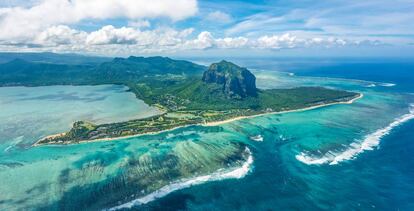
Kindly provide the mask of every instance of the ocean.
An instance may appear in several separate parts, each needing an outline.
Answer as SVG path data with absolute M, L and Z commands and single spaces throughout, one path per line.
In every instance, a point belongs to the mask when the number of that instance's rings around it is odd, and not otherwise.
M 70 119 L 52 124 L 41 124 L 44 129 L 39 132 L 37 124 L 23 124 L 25 115 L 16 115 L 31 108 L 23 106 L 6 113 L 0 109 L 0 115 L 8 116 L 7 124 L 26 132 L 22 135 L 14 130 L 0 130 L 2 137 L 0 159 L 0 209 L 46 209 L 63 210 L 86 209 L 92 210 L 109 209 L 156 210 L 385 210 L 414 210 L 414 160 L 410 157 L 414 152 L 414 63 L 407 59 L 268 59 L 242 59 L 233 61 L 252 70 L 256 76 L 258 88 L 287 88 L 301 86 L 322 86 L 360 92 L 365 96 L 352 104 L 336 105 L 306 111 L 262 116 L 212 127 L 193 126 L 159 134 L 111 141 L 67 146 L 45 146 L 33 148 L 27 147 L 35 138 L 53 131 L 58 132 L 70 126 Z M 106 120 L 116 115 L 121 120 L 129 116 L 107 105 L 108 109 L 94 113 L 94 109 L 79 109 L 85 112 L 80 117 Z M 110 103 L 109 97 L 109 102 L 89 100 L 82 100 L 84 108 Z M 131 111 L 137 115 L 149 115 L 148 108 L 142 105 L 139 110 Z M 58 119 L 64 109 L 56 109 L 47 115 Z M 7 100 L 10 106 L 17 103 L 21 96 L 17 94 Z M 4 103 L 5 96 L 8 88 L 0 88 L 0 102 Z M 244 158 L 237 156 L 240 143 L 245 147 Z M 55 100 L 67 106 L 72 104 L 70 98 Z M 105 90 L 118 90 L 124 98 L 128 98 L 122 88 L 113 87 Z M 138 102 L 133 99 L 124 100 L 125 106 Z M 51 98 L 49 93 L 45 99 L 37 96 L 38 103 Z M 250 138 L 259 135 L 264 139 L 259 141 Z M 33 117 L 48 122 L 44 117 Z M 71 115 L 78 113 L 74 108 Z M 109 91 L 112 97 L 114 91 Z

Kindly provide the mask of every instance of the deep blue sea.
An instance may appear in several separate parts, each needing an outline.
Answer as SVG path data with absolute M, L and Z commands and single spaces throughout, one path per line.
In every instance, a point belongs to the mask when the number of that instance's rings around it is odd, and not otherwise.
M 359 92 L 365 96 L 351 104 L 335 105 L 306 111 L 262 116 L 210 127 L 196 126 L 178 129 L 160 134 L 109 141 L 66 146 L 51 146 L 29 147 L 37 138 L 69 129 L 72 119 L 68 115 L 86 119 L 107 121 L 115 115 L 124 120 L 129 115 L 115 108 L 139 104 L 138 110 L 130 110 L 135 116 L 151 114 L 146 106 L 136 100 L 122 88 L 109 86 L 104 90 L 100 87 L 61 87 L 57 90 L 38 87 L 20 94 L 21 88 L 6 89 L 0 88 L 0 107 L 10 109 L 0 114 L 8 118 L 0 128 L 0 210 L 98 210 L 119 206 L 137 210 L 414 210 L 414 103 L 414 61 L 409 59 L 373 59 L 303 58 L 253 59 L 229 59 L 252 70 L 256 74 L 258 87 L 263 89 L 305 86 L 321 86 Z M 222 162 L 225 158 L 240 159 L 232 153 L 237 152 L 238 142 L 247 147 L 251 153 L 252 163 L 245 162 L 241 167 L 229 173 L 224 170 L 240 163 Z M 66 92 L 71 98 L 59 99 L 49 98 Z M 148 192 L 142 187 L 149 184 L 160 191 Z M 193 60 L 205 64 L 218 60 L 214 59 L 201 60 Z M 33 111 L 33 105 L 46 105 L 52 108 L 42 112 L 42 106 L 36 106 Z M 255 141 L 250 138 L 259 135 L 263 137 L 263 141 Z M 40 112 L 48 115 L 32 115 Z M 67 113 L 63 113 L 68 108 L 73 108 Z M 84 111 L 78 114 L 76 109 Z

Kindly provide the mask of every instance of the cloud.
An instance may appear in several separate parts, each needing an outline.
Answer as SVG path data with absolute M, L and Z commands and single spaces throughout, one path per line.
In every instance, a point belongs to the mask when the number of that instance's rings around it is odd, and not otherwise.
M 304 2 L 299 5 L 292 1 L 285 5 L 282 3 L 274 1 L 262 6 L 260 12 L 235 20 L 236 24 L 226 29 L 224 33 L 228 36 L 238 36 L 259 37 L 264 35 L 289 33 L 310 39 L 316 37 L 327 39 L 332 36 L 350 40 L 378 40 L 395 45 L 404 45 L 413 41 L 414 37 L 414 12 L 414 1 L 410 0 L 396 0 L 392 1 L 382 0 L 371 0 L 361 1 L 352 0 L 348 1 L 313 1 L 309 3 Z
M 121 27 L 117 28 L 111 25 L 105 26 L 95 31 L 89 32 L 74 29 L 64 25 L 60 25 L 47 28 L 32 39 L 24 43 L 0 42 L 0 50 L 9 50 L 17 49 L 20 51 L 30 49 L 40 51 L 67 52 L 76 52 L 107 55 L 121 55 L 157 53 L 169 53 L 196 50 L 202 51 L 212 49 L 254 49 L 277 50 L 297 48 L 305 48 L 320 47 L 327 48 L 349 46 L 369 46 L 382 44 L 375 40 L 354 40 L 332 37 L 302 37 L 298 35 L 293 35 L 289 33 L 281 34 L 266 35 L 255 38 L 250 38 L 242 36 L 234 37 L 214 37 L 212 33 L 207 30 L 193 36 L 194 28 L 189 28 L 182 30 L 177 30 L 170 28 L 159 28 L 151 30 L 142 30 L 138 28 L 130 27 Z
M 182 42 L 193 32 L 193 28 L 189 28 L 179 31 L 168 28 L 140 31 L 142 30 L 130 27 L 126 27 L 116 28 L 111 25 L 107 25 L 96 31 L 91 32 L 86 36 L 85 40 L 85 44 L 90 45 L 133 45 L 145 47 L 155 47 L 164 48 L 167 46 L 175 46 Z
M 128 22 L 128 26 L 136 28 L 147 28 L 151 26 L 151 23 L 147 20 L 137 20 L 135 21 L 130 21 Z
M 215 11 L 210 13 L 206 16 L 206 20 L 217 23 L 222 24 L 228 23 L 232 22 L 232 18 L 229 14 L 219 11 Z
M 87 35 L 87 33 L 73 29 L 67 26 L 61 25 L 57 26 L 54 26 L 49 28 L 42 32 L 34 39 L 34 43 L 47 46 L 53 46 L 64 45 L 75 44 L 81 42 L 86 39 Z
M 72 0 L 16 0 L 0 1 L 0 50 L 47 50 L 59 52 L 86 52 L 102 54 L 172 52 L 191 50 L 228 49 L 259 49 L 276 50 L 319 47 L 328 48 L 340 48 L 346 46 L 375 46 L 387 44 L 403 46 L 414 42 L 414 25 L 413 0 L 397 0 L 335 1 L 291 2 L 287 4 L 277 1 L 267 1 L 261 4 L 248 3 L 240 1 L 228 2 L 211 2 L 201 1 L 202 8 L 198 8 L 197 0 Z M 188 18 L 199 14 L 194 18 Z
M 249 43 L 249 39 L 245 37 L 227 37 L 225 38 L 220 38 L 215 40 L 216 45 L 218 48 L 222 48 L 227 49 L 225 48 L 232 49 L 239 48 L 243 48 L 247 47 Z
M 14 39 L 15 40 L 23 40 L 28 37 L 32 37 L 37 33 L 49 27 L 64 24 L 73 24 L 85 20 L 92 19 L 101 20 L 119 18 L 125 18 L 133 20 L 148 18 L 152 18 L 165 17 L 175 21 L 181 20 L 191 16 L 195 15 L 198 10 L 196 0 L 176 0 L 172 1 L 158 0 L 100 0 L 43 0 L 29 7 L 12 7 L 0 8 L 0 28 L 2 29 L 0 33 L 0 40 Z
M 244 37 L 236 37 L 214 38 L 212 34 L 211 33 L 207 31 L 202 31 L 195 39 L 186 41 L 181 48 L 184 49 L 189 50 L 196 49 L 203 50 L 213 48 L 225 49 L 244 48 L 248 47 L 249 39 Z
M 118 28 L 118 29 L 113 27 L 112 25 L 107 25 L 109 26 L 104 26 L 104 27 L 97 31 L 92 32 L 88 35 L 86 39 L 86 43 L 90 45 L 94 45 L 115 44 L 135 44 L 138 42 L 139 34 L 140 36 L 140 31 L 134 30 L 136 29 L 126 27 Z
M 270 27 L 270 28 L 275 29 L 278 25 L 279 24 L 283 22 L 284 18 L 282 17 L 273 17 L 268 15 L 262 14 L 258 14 L 247 17 L 245 20 L 241 21 L 230 28 L 226 30 L 226 34 L 229 35 L 233 35 L 238 34 L 255 31 L 262 31 Z
M 275 35 L 271 36 L 263 36 L 257 39 L 257 44 L 255 45 L 259 48 L 277 49 L 288 48 L 294 48 L 304 43 L 304 40 L 297 39 L 295 36 L 292 36 L 288 33 L 279 36 Z
M 185 44 L 186 48 L 201 49 L 205 49 L 213 47 L 215 41 L 211 33 L 207 31 L 203 31 L 198 35 L 196 39 L 188 41 Z
M 323 38 L 319 37 L 311 38 L 294 36 L 289 33 L 278 35 L 266 35 L 256 38 L 249 38 L 241 36 L 237 37 L 233 37 L 215 38 L 209 31 L 203 31 L 195 39 L 186 41 L 179 49 L 186 50 L 197 49 L 201 50 L 212 49 L 261 49 L 276 50 L 298 48 L 303 48 L 320 47 L 327 48 L 349 46 L 374 46 L 381 45 L 384 44 L 377 40 L 351 40 L 333 37 L 329 37 Z

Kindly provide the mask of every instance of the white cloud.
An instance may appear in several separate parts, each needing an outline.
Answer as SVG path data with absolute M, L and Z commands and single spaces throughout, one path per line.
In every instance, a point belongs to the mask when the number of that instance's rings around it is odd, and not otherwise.
M 210 13 L 206 16 L 206 20 L 217 23 L 228 23 L 232 21 L 232 17 L 228 14 L 220 11 L 215 11 Z
M 0 33 L 0 40 L 14 39 L 15 41 L 19 40 L 23 40 L 28 37 L 32 37 L 37 33 L 51 26 L 62 24 L 73 24 L 86 19 L 101 19 L 124 18 L 136 20 L 137 19 L 148 18 L 167 17 L 174 21 L 181 20 L 195 14 L 198 9 L 196 0 L 176 0 L 172 1 L 160 0 L 86 0 L 42 0 L 37 4 L 27 8 L 23 7 L 16 7 L 0 8 L 0 28 L 2 29 Z
M 216 46 L 219 48 L 232 48 L 230 49 L 239 48 L 246 48 L 249 43 L 249 39 L 245 37 L 237 37 L 233 38 L 231 37 L 227 37 L 225 38 L 220 38 L 215 40 Z
M 244 48 L 248 47 L 248 45 L 249 39 L 245 37 L 236 37 L 214 38 L 212 34 L 211 33 L 207 31 L 202 31 L 195 39 L 186 41 L 182 47 L 184 49 L 203 49 L 216 48 L 225 49 Z
M 237 36 L 242 35 L 250 37 L 257 37 L 272 34 L 289 33 L 303 36 L 307 35 L 308 40 L 315 37 L 322 37 L 325 39 L 330 36 L 341 37 L 350 40 L 379 40 L 386 43 L 391 43 L 395 45 L 404 45 L 413 41 L 414 27 L 414 0 L 395 0 L 391 1 L 383 0 L 370 0 L 362 1 L 352 0 L 350 1 L 315 1 L 302 4 L 298 7 L 293 2 L 292 6 L 284 7 L 276 7 L 281 4 L 275 2 L 270 6 L 258 13 L 238 19 L 237 23 L 225 30 L 226 36 Z M 344 42 L 338 41 L 338 45 Z
M 152 48 L 150 47 L 168 48 L 168 46 L 173 47 L 178 45 L 184 42 L 187 37 L 193 32 L 192 28 L 185 29 L 180 31 L 178 31 L 168 28 L 142 31 L 139 29 L 128 27 L 115 28 L 114 26 L 108 25 L 96 31 L 91 32 L 87 35 L 85 43 L 88 45 L 134 45 L 138 46 Z
M 86 43 L 92 45 L 117 44 L 133 44 L 137 43 L 140 33 L 140 32 L 132 28 L 123 27 L 118 29 L 113 27 L 112 25 L 107 25 L 109 26 L 104 26 L 104 27 L 97 31 L 92 32 L 88 35 L 86 39 Z
M 196 39 L 188 41 L 186 44 L 186 48 L 199 49 L 205 49 L 213 47 L 215 41 L 211 33 L 207 31 L 203 31 L 198 35 Z
M 34 43 L 50 46 L 66 45 L 79 43 L 84 41 L 87 37 L 87 33 L 69 28 L 68 26 L 60 25 L 58 26 L 54 26 L 49 28 L 42 32 L 35 38 Z
M 287 48 L 294 48 L 302 44 L 303 44 L 303 40 L 299 39 L 298 39 L 294 36 L 293 36 L 288 33 L 287 33 L 280 36 L 275 35 L 271 36 L 263 36 L 257 39 L 257 47 L 260 48 L 278 49 Z
M 138 20 L 134 21 L 130 21 L 128 22 L 128 26 L 141 29 L 142 28 L 147 28 L 151 26 L 151 23 L 147 20 Z
M 247 32 L 262 31 L 268 28 L 274 28 L 272 29 L 278 28 L 276 27 L 286 19 L 283 17 L 274 17 L 267 15 L 261 14 L 257 14 L 252 16 L 251 16 L 240 22 L 236 24 L 230 28 L 226 30 L 226 35 L 231 35 L 243 33 Z
M 215 38 L 211 32 L 204 31 L 193 37 L 194 28 L 190 28 L 182 30 L 177 30 L 169 28 L 160 28 L 152 30 L 143 30 L 131 27 L 123 27 L 117 28 L 111 25 L 105 26 L 98 30 L 90 32 L 76 30 L 64 25 L 60 25 L 50 27 L 40 33 L 32 40 L 22 43 L 0 42 L 0 50 L 10 50 L 15 48 L 20 51 L 24 50 L 23 46 L 43 51 L 64 52 L 77 52 L 98 54 L 111 55 L 145 54 L 148 53 L 170 53 L 179 51 L 217 49 L 265 49 L 276 50 L 296 48 L 301 48 L 322 47 L 327 48 L 347 46 L 374 45 L 382 44 L 375 40 L 351 40 L 332 37 L 303 37 L 294 35 L 287 33 L 279 35 L 267 35 L 256 38 L 249 38 L 244 36 Z

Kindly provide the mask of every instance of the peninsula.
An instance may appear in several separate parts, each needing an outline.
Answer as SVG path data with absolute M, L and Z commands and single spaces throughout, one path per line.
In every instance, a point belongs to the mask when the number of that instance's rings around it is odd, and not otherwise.
M 68 132 L 47 137 L 40 140 L 35 144 L 69 144 L 101 140 L 109 140 L 124 137 L 155 133 L 191 125 L 213 125 L 243 118 L 262 114 L 287 111 L 350 101 L 360 96 L 359 94 L 345 91 L 335 90 L 318 87 L 305 87 L 290 89 L 261 90 L 256 88 L 256 78 L 250 71 L 227 61 L 212 64 L 204 73 L 202 78 L 193 77 L 179 82 L 163 81 L 165 85 L 153 78 L 151 83 L 141 83 L 130 86 L 139 97 L 150 104 L 158 107 L 165 112 L 160 115 L 148 118 L 116 123 L 96 125 L 92 123 L 84 121 L 75 122 L 72 129 Z
M 277 89 L 261 90 L 256 87 L 256 77 L 247 68 L 243 68 L 224 60 L 206 67 L 186 61 L 172 59 L 164 57 L 131 57 L 127 58 L 116 58 L 111 61 L 95 65 L 72 65 L 29 62 L 19 59 L 0 65 L 0 73 L 8 72 L 0 75 L 0 86 L 7 86 L 23 85 L 28 86 L 59 85 L 80 85 L 121 84 L 129 87 L 130 91 L 149 105 L 159 108 L 164 113 L 147 118 L 99 125 L 85 121 L 76 121 L 70 131 L 42 138 L 34 145 L 51 144 L 72 144 L 91 141 L 108 140 L 125 137 L 156 133 L 181 127 L 193 125 L 215 125 L 253 116 L 307 109 L 339 103 L 349 103 L 363 95 L 357 93 L 320 87 L 300 87 L 289 89 Z

